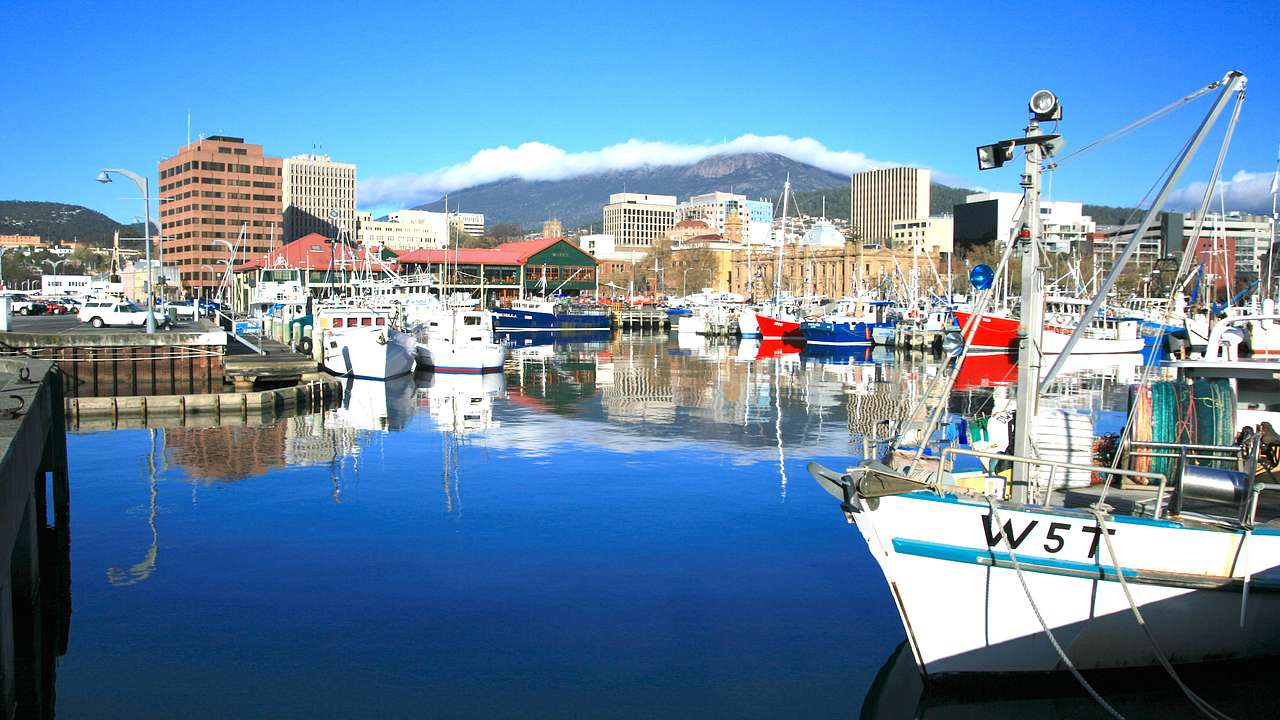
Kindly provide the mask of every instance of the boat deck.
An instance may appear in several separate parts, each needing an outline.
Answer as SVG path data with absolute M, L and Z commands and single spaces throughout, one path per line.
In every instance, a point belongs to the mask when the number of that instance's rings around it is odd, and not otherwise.
M 1123 487 L 1113 487 L 1107 492 L 1106 501 L 1114 514 L 1142 517 L 1152 517 L 1158 490 L 1153 486 L 1148 487 L 1127 485 Z M 1235 517 L 1239 510 L 1235 507 L 1196 501 L 1186 501 L 1181 516 L 1173 517 L 1168 515 L 1170 494 L 1167 490 L 1163 503 L 1165 510 L 1161 519 L 1172 519 L 1190 523 L 1215 526 L 1223 524 L 1214 518 Z M 1072 508 L 1086 508 L 1097 502 L 1102 492 L 1101 484 L 1087 487 L 1057 490 L 1052 493 L 1051 504 Z M 1257 527 L 1280 528 L 1280 492 L 1262 492 L 1255 521 Z M 1280 477 L 1269 477 L 1264 473 L 1260 473 L 1256 481 L 1280 484 Z

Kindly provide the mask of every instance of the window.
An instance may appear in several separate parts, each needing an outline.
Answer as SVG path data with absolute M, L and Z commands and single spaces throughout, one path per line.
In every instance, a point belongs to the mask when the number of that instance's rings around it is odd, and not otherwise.
M 338 328 L 343 327 L 343 318 L 335 318 L 333 321 L 333 327 Z
M 368 317 L 363 317 L 361 323 L 364 326 L 372 326 L 372 318 Z

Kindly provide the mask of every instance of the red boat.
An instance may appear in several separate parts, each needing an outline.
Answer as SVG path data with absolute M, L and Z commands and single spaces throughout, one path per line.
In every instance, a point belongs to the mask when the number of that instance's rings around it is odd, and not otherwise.
M 795 321 L 771 317 L 757 312 L 756 317 L 762 340 L 774 340 L 783 339 L 798 342 L 804 342 L 804 336 L 800 328 L 800 320 Z
M 1076 355 L 1141 353 L 1143 340 L 1137 335 L 1136 322 L 1130 320 L 1097 320 L 1080 340 L 1073 351 Z M 981 351 L 1016 352 L 1018 345 L 1018 330 L 1021 320 L 994 315 L 982 315 L 977 326 L 972 331 L 971 350 Z M 1047 314 L 1041 337 L 1041 353 L 1048 355 L 1061 353 L 1074 329 L 1070 316 L 1063 313 Z M 972 313 L 955 311 L 956 319 L 961 328 L 965 328 Z

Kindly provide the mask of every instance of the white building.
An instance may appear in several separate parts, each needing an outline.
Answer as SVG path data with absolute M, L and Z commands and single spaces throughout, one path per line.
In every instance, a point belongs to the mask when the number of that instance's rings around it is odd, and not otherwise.
M 1272 218 L 1231 212 L 1224 216 L 1220 213 L 1206 214 L 1199 236 L 1204 247 L 1210 248 L 1219 243 L 1222 248 L 1234 247 L 1233 265 L 1237 274 L 1245 273 L 1259 275 L 1266 270 L 1261 265 L 1272 235 Z M 1152 225 L 1140 240 L 1131 262 L 1146 270 L 1158 259 L 1168 257 L 1179 259 L 1195 234 L 1196 222 L 1193 213 L 1170 213 L 1161 216 L 1160 220 Z M 1098 229 L 1093 241 L 1094 256 L 1106 267 L 1123 251 L 1137 227 L 1135 223 L 1121 226 L 1104 226 Z
M 617 251 L 643 251 L 651 247 L 652 243 L 675 224 L 676 196 L 635 193 L 616 193 L 610 195 L 609 202 L 603 209 L 603 232 L 615 237 Z
M 677 223 L 686 220 L 703 220 L 717 233 L 735 242 L 742 242 L 754 245 L 761 245 L 770 243 L 770 230 L 773 217 L 773 206 L 771 200 L 750 200 L 744 195 L 721 192 L 714 192 L 693 196 L 678 205 L 675 217 Z
M 1021 225 L 1022 193 L 987 192 L 968 195 L 965 203 L 955 207 L 954 238 L 966 245 L 993 241 L 1001 248 Z M 1082 203 L 1070 201 L 1042 201 L 1040 207 L 1041 235 L 1046 249 L 1055 252 L 1070 252 L 1084 244 L 1097 229 L 1092 218 L 1083 214 Z
M 93 277 L 88 275 L 54 275 L 46 274 L 41 276 L 41 295 L 46 296 L 83 295 L 90 292 L 93 288 Z
M 942 253 L 951 253 L 953 248 L 954 220 L 951 216 L 935 216 L 933 217 L 895 220 L 892 224 L 892 235 L 893 247 L 899 249 L 909 249 L 914 247 L 935 257 Z
M 282 202 L 284 210 L 284 241 L 287 243 L 313 232 L 333 238 L 340 229 L 354 235 L 356 227 L 356 164 L 335 162 L 327 155 L 303 154 L 284 159 L 282 167 Z
M 466 213 L 456 212 L 450 214 L 450 221 L 454 226 L 455 230 L 460 229 L 467 234 L 476 237 L 483 237 L 485 233 L 485 216 L 481 213 Z
M 425 249 L 437 249 L 449 247 L 449 226 L 444 213 L 424 211 L 404 210 L 389 214 L 388 220 L 373 220 L 370 213 L 358 213 L 357 242 L 368 247 L 385 247 L 398 252 Z
M 598 259 L 610 258 L 614 255 L 616 248 L 616 240 L 614 236 L 608 233 L 578 235 L 577 242 L 582 249 Z

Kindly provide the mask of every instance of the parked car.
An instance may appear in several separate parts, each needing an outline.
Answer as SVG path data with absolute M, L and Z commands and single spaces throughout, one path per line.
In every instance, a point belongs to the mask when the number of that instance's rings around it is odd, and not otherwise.
M 147 310 L 129 301 L 128 300 L 106 299 L 94 299 L 87 301 L 78 313 L 79 320 L 98 328 L 106 326 L 142 326 L 146 325 Z M 157 327 L 165 328 L 169 327 L 169 320 L 157 312 L 156 317 Z
M 44 303 L 46 307 L 45 312 L 51 315 L 63 315 L 78 312 L 78 308 L 73 301 L 65 300 L 51 300 Z
M 34 300 L 26 295 L 12 292 L 9 296 L 11 300 L 11 312 L 24 316 L 42 314 L 46 311 L 46 307 L 45 303 Z
M 176 316 L 180 318 L 185 318 L 193 320 L 199 315 L 200 309 L 194 301 L 189 300 L 185 301 L 173 301 L 161 303 L 158 311 L 168 316 L 169 311 L 173 310 Z

